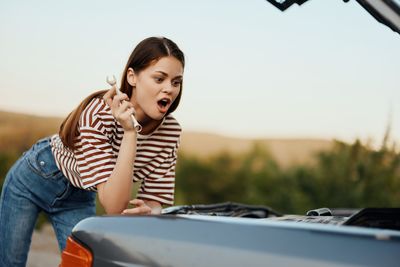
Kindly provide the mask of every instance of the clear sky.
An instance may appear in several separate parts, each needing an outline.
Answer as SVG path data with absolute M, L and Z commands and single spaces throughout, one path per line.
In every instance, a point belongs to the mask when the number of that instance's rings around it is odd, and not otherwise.
M 185 129 L 242 137 L 307 138 L 336 138 L 350 141 L 357 137 L 381 141 L 390 113 L 392 120 L 392 134 L 400 142 L 400 35 L 379 23 L 354 0 L 346 4 L 341 0 L 311 0 L 300 7 L 295 5 L 283 13 L 264 0 L 202 0 L 197 1 L 173 0 L 120 1 L 100 0 L 37 1 L 0 0 L 0 109 L 43 115 L 65 116 L 86 96 L 95 90 L 107 88 L 106 76 L 112 74 L 120 77 L 128 56 L 139 41 L 148 36 L 165 36 L 175 41 L 185 53 L 187 59 L 182 102 L 175 115 Z

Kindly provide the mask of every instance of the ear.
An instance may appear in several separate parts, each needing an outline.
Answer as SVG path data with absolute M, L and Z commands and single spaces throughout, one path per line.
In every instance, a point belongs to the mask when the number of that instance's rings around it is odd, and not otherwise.
M 128 68 L 127 72 L 127 76 L 126 78 L 128 83 L 133 87 L 135 87 L 136 86 L 136 82 L 137 78 L 135 73 L 133 69 L 132 68 Z

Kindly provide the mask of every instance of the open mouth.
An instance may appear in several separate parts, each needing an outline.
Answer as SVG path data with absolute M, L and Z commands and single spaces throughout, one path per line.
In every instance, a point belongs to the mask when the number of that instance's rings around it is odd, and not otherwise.
M 164 99 L 159 100 L 157 103 L 160 111 L 164 113 L 167 111 L 171 102 L 172 101 L 167 98 L 162 98 Z

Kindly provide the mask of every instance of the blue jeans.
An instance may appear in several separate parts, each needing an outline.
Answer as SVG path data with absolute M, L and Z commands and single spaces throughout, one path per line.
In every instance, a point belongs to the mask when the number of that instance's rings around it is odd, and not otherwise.
M 0 202 L 0 267 L 11 267 L 25 266 L 34 228 L 39 212 L 43 211 L 48 215 L 56 234 L 60 250 L 64 249 L 67 238 L 70 234 L 73 227 L 84 218 L 95 215 L 95 193 L 73 187 L 56 165 L 50 146 L 50 137 L 40 140 L 19 158 L 9 171 L 4 182 Z

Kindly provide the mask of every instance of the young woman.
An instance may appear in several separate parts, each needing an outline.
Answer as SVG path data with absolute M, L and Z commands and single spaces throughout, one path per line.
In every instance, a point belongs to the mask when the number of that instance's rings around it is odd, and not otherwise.
M 184 65 L 184 55 L 175 43 L 164 37 L 151 37 L 140 42 L 131 54 L 122 76 L 121 89 L 122 94 L 116 95 L 115 86 L 110 90 L 96 92 L 89 96 L 65 119 L 60 128 L 59 134 L 40 140 L 17 161 L 8 173 L 4 183 L 0 203 L 0 266 L 25 266 L 33 230 L 39 212 L 44 211 L 48 216 L 55 230 L 60 250 L 64 248 L 67 238 L 75 224 L 87 217 L 95 215 L 95 192 L 97 191 L 100 202 L 108 214 L 160 214 L 163 205 L 173 205 L 175 169 L 181 127 L 171 114 L 178 106 L 181 97 Z M 133 182 L 142 182 L 136 199 L 130 200 Z M 138 133 L 133 126 L 131 115 L 133 115 L 143 128 Z

